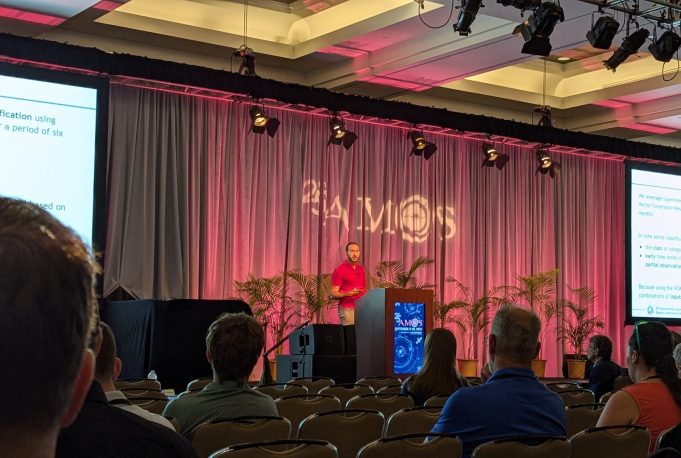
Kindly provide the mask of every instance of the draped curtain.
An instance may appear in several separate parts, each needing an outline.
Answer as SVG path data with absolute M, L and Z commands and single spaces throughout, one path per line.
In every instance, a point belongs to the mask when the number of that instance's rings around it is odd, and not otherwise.
M 329 133 L 328 116 L 267 107 L 267 112 L 282 122 L 275 137 L 250 133 L 249 104 L 232 101 L 113 84 L 110 93 L 109 140 L 109 202 L 104 284 L 105 296 L 119 287 L 140 298 L 225 298 L 235 296 L 233 282 L 250 274 L 267 277 L 285 269 L 301 269 L 307 273 L 330 273 L 344 258 L 344 245 L 356 240 L 362 248 L 362 262 L 371 274 L 380 260 L 400 260 L 407 266 L 421 255 L 436 261 L 420 272 L 420 280 L 436 284 L 437 297 L 451 301 L 452 289 L 444 279 L 450 275 L 472 288 L 475 298 L 497 285 L 517 284 L 515 277 L 560 268 L 559 295 L 566 293 L 567 287 L 590 286 L 598 296 L 593 312 L 605 321 L 604 333 L 614 339 L 614 360 L 622 361 L 624 353 L 624 166 L 621 158 L 555 153 L 553 158 L 563 165 L 557 179 L 535 173 L 537 162 L 531 147 L 496 144 L 511 160 L 503 170 L 482 167 L 482 141 L 455 135 L 427 133 L 427 138 L 439 147 L 430 160 L 408 155 L 411 148 L 405 129 L 376 123 L 347 120 L 345 126 L 359 136 L 350 150 L 327 144 Z M 548 375 L 558 375 L 562 344 L 555 339 L 555 319 L 544 343 Z M 476 335 L 475 354 L 484 360 L 483 335 Z M 329 321 L 338 322 L 335 314 L 329 313 Z M 460 339 L 459 357 L 465 352 Z

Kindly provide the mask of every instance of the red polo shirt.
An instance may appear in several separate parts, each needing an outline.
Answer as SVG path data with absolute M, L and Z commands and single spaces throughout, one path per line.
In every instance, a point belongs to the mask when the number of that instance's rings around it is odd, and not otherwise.
M 354 267 L 350 262 L 346 260 L 334 270 L 331 279 L 332 286 L 338 286 L 340 292 L 346 292 L 356 288 L 363 292 L 355 296 L 342 297 L 339 301 L 339 306 L 342 307 L 354 308 L 356 300 L 360 298 L 366 291 L 366 284 L 365 269 L 357 263 Z

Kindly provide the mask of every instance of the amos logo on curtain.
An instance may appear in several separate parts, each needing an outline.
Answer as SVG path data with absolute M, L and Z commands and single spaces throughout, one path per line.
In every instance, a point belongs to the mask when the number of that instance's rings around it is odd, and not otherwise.
M 399 201 L 385 200 L 379 205 L 375 203 L 371 197 L 357 197 L 356 211 L 360 212 L 354 220 L 365 222 L 357 225 L 355 229 L 368 231 L 372 233 L 391 234 L 401 233 L 403 240 L 413 243 L 421 243 L 427 240 L 430 235 L 438 234 L 441 240 L 451 239 L 455 235 L 456 227 L 454 220 L 454 207 L 448 206 L 437 206 L 433 208 L 425 197 L 418 194 L 414 194 Z M 302 204 L 311 206 L 310 211 L 315 215 L 323 214 L 325 226 L 329 220 L 338 219 L 349 231 L 349 202 L 343 204 L 339 195 L 329 198 L 327 194 L 326 184 L 315 180 L 306 180 L 303 184 Z

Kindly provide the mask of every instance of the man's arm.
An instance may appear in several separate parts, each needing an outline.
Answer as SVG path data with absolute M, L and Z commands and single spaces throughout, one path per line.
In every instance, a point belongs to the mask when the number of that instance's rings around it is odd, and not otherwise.
M 331 296 L 336 299 L 340 299 L 345 297 L 354 296 L 358 295 L 358 294 L 362 291 L 354 287 L 352 290 L 343 292 L 340 291 L 340 285 L 333 285 L 331 291 Z

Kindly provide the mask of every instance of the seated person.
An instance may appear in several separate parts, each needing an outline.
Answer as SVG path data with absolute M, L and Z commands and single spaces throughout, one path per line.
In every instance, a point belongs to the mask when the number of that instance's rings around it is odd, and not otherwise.
M 608 401 L 598 421 L 597 426 L 632 424 L 644 426 L 651 432 L 650 452 L 654 450 L 657 439 L 661 432 L 674 426 L 681 422 L 681 381 L 678 377 L 672 353 L 672 336 L 664 324 L 657 322 L 640 322 L 635 325 L 634 332 L 630 338 L 627 359 L 629 375 L 634 383 L 614 393 Z
M 594 363 L 589 376 L 589 388 L 594 394 L 597 403 L 602 395 L 613 390 L 613 384 L 615 379 L 623 373 L 620 366 L 611 360 L 612 350 L 612 343 L 610 339 L 603 335 L 596 335 L 590 338 L 587 358 Z
M 111 328 L 106 323 L 101 323 L 102 331 L 102 345 L 96 359 L 95 374 L 95 379 L 99 382 L 103 389 L 107 400 L 110 404 L 139 416 L 145 419 L 159 424 L 175 431 L 174 427 L 169 420 L 160 415 L 152 413 L 138 406 L 133 404 L 128 400 L 123 392 L 117 390 L 113 381 L 120 375 L 122 364 L 120 358 L 116 357 L 116 342 Z
M 675 346 L 673 353 L 673 357 L 675 361 L 676 366 L 678 373 L 679 378 L 681 378 L 681 343 Z
M 180 432 L 188 437 L 194 428 L 201 424 L 218 418 L 223 419 L 244 416 L 278 416 L 277 408 L 272 398 L 251 388 L 248 383 L 248 378 L 263 350 L 265 339 L 263 328 L 256 319 L 243 313 L 233 314 L 225 313 L 210 325 L 206 339 L 206 356 L 212 367 L 214 380 L 198 393 L 179 397 L 167 405 L 163 415 L 175 418 L 180 425 Z
M 402 385 L 402 394 L 408 394 L 413 400 L 415 406 L 422 406 L 428 398 L 440 395 L 450 395 L 463 386 L 469 386 L 468 381 L 457 372 L 456 365 L 456 355 L 457 345 L 455 335 L 446 328 L 436 328 L 429 332 L 425 340 L 423 365 L 420 371 L 406 379 Z
M 531 368 L 533 360 L 541 349 L 538 340 L 541 322 L 535 313 L 527 309 L 508 305 L 500 308 L 493 319 L 489 341 L 489 363 L 493 373 L 483 385 L 456 391 L 447 401 L 431 432 L 458 435 L 463 444 L 462 458 L 469 458 L 476 446 L 492 440 L 525 435 L 566 436 L 566 417 L 564 403 L 559 396 L 537 380 Z

